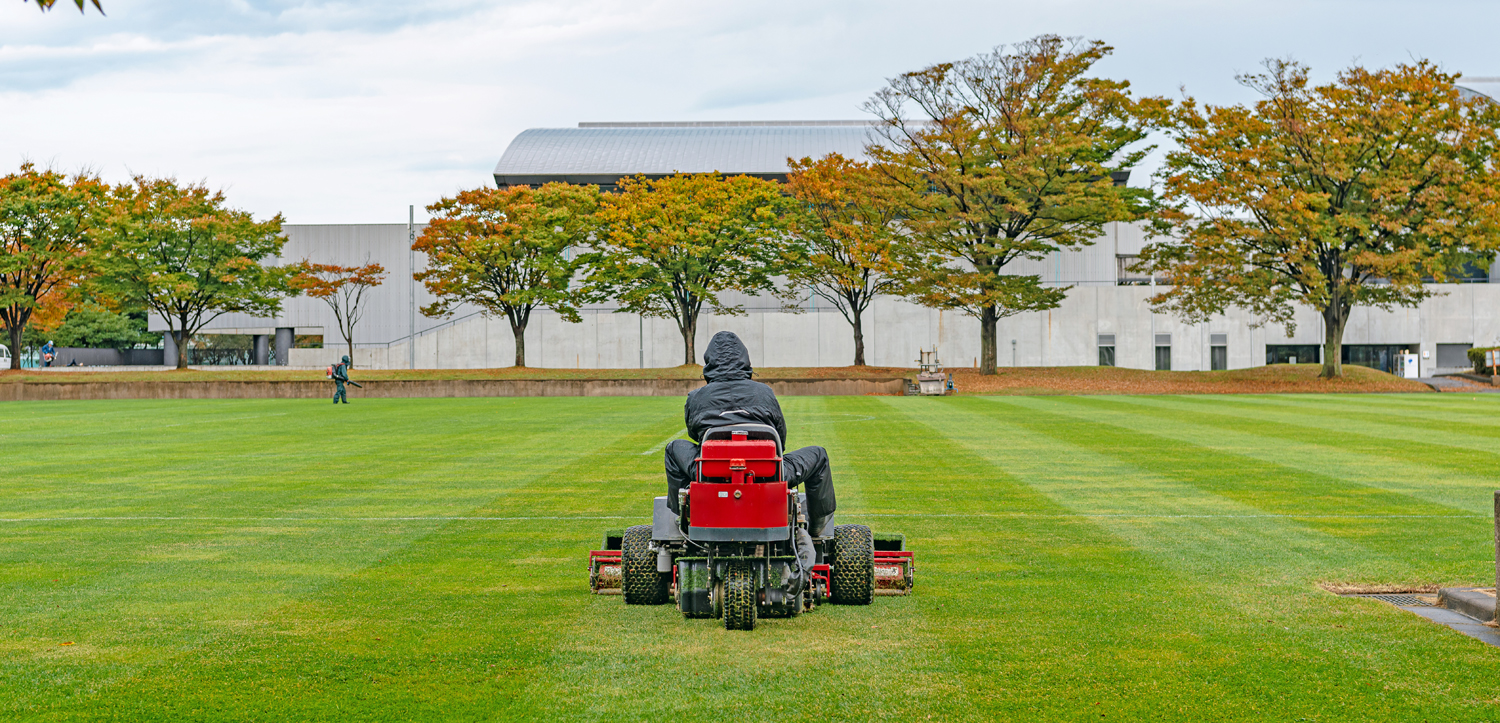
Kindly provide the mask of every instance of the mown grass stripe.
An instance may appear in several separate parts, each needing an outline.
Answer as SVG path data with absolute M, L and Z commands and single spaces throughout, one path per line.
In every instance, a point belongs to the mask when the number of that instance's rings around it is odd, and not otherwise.
M 1322 474 L 1309 473 L 1215 449 L 1216 440 L 1227 433 L 1223 430 L 1197 432 L 1185 419 L 1193 415 L 1154 409 L 1155 414 L 1141 415 L 1119 410 L 1135 401 L 1071 399 L 1055 406 L 1058 413 L 1087 419 L 1100 426 L 1078 444 L 1138 463 L 1149 461 L 1153 469 L 1262 511 L 1285 514 L 1285 507 L 1318 507 L 1350 513 L 1381 514 L 1396 513 L 1433 514 L 1440 508 L 1397 493 Z M 1470 558 L 1454 562 L 1438 579 L 1420 580 L 1399 577 L 1414 575 L 1418 561 L 1424 565 L 1433 546 L 1457 546 L 1462 550 L 1474 550 L 1473 538 L 1486 542 L 1484 517 L 1447 518 L 1436 528 L 1406 527 L 1391 530 L 1381 521 L 1369 518 L 1304 518 L 1304 526 L 1342 540 L 1364 554 L 1341 555 L 1352 568 L 1324 568 L 1319 574 L 1323 580 L 1368 576 L 1374 567 L 1396 577 L 1383 582 L 1455 583 L 1468 580 L 1479 571 Z M 1229 469 L 1229 474 L 1212 474 L 1209 469 Z M 1158 418 L 1169 415 L 1170 425 Z
M 1119 410 L 1117 419 L 1126 420 L 1131 429 L 1142 430 L 1190 444 L 1236 454 L 1303 474 L 1331 477 L 1365 488 L 1383 490 L 1426 503 L 1476 513 L 1492 508 L 1486 490 L 1491 484 L 1488 471 L 1444 465 L 1436 467 L 1383 452 L 1379 443 L 1351 432 L 1349 444 L 1337 431 L 1298 428 L 1294 431 L 1286 424 L 1235 416 L 1219 407 L 1192 405 L 1184 406 L 1174 400 L 1155 398 L 1118 398 L 1114 401 L 1129 408 Z
M 1425 657 L 1404 654 L 1418 648 L 1433 651 L 1450 647 L 1441 633 L 1395 614 L 1380 620 L 1378 633 L 1369 627 L 1354 636 L 1338 635 L 1331 641 L 1312 631 L 1340 627 L 1351 609 L 1348 603 L 1313 587 L 1329 570 L 1378 576 L 1407 574 L 1417 563 L 1385 558 L 1318 530 L 1288 526 L 1284 520 L 1251 520 L 1234 527 L 1206 527 L 1189 520 L 1145 527 L 1118 519 L 1100 522 L 1174 570 L 1199 580 L 1189 593 L 1197 608 L 1215 609 L 1245 626 L 1230 633 L 1256 645 L 1254 653 L 1243 648 L 1236 675 L 1256 675 L 1248 671 L 1265 665 L 1267 680 L 1301 680 L 1322 691 L 1323 707 L 1308 710 L 1308 716 L 1335 709 L 1351 711 L 1331 681 L 1373 677 L 1398 683 L 1409 694 L 1407 714 L 1416 716 L 1424 705 L 1452 702 L 1452 680 L 1427 666 Z M 1111 494 L 1127 497 L 1126 504 L 1148 504 L 1139 491 L 1159 488 L 1159 476 L 1141 469 L 1130 475 L 1132 463 L 1109 460 L 1131 441 L 1107 424 L 1053 413 L 1051 409 L 1080 399 L 1010 398 L 949 400 L 919 419 L 943 436 L 956 439 L 1069 506 L 1122 504 L 1120 499 L 1100 499 Z M 1398 715 L 1383 704 L 1351 716 L 1385 718 Z M 1390 655 L 1379 640 L 1401 639 L 1402 654 Z M 1173 500 L 1165 504 L 1213 505 L 1214 501 Z M 1215 476 L 1213 465 L 1200 465 L 1198 475 Z M 990 419 L 989 424 L 960 413 L 962 409 Z M 1047 436 L 1037 440 L 1031 428 Z M 1301 631 L 1283 639 L 1284 631 Z
M 1266 400 L 1226 398 L 1209 401 L 1190 398 L 1174 398 L 1153 397 L 1149 401 L 1164 406 L 1226 414 L 1241 418 L 1291 424 L 1340 433 L 1354 432 L 1369 437 L 1415 443 L 1434 448 L 1450 447 L 1492 454 L 1500 435 L 1500 426 L 1491 419 L 1485 424 L 1431 420 L 1424 420 L 1396 413 L 1376 415 L 1356 413 L 1349 408 L 1299 405 L 1279 405 Z
M 1383 660 L 1362 651 L 1349 655 L 1306 654 L 1324 644 L 1283 637 L 1285 628 L 1327 627 L 1342 613 L 1342 604 L 1298 574 L 1331 550 L 1354 554 L 1356 548 L 1311 530 L 1289 527 L 1284 520 L 1252 520 L 1230 528 L 1188 520 L 1143 526 L 1121 519 L 1087 521 L 1132 544 L 1148 561 L 1130 563 L 1152 580 L 1149 588 L 1124 587 L 1104 576 L 1094 557 L 1064 562 L 1082 584 L 1076 598 L 1050 601 L 1076 622 L 1092 619 L 1083 609 L 1105 610 L 1119 596 L 1143 595 L 1127 615 L 1099 617 L 1101 624 L 1131 626 L 1142 622 L 1141 603 L 1153 599 L 1182 617 L 1169 624 L 1179 638 L 1140 632 L 1158 645 L 1130 663 L 1090 645 L 1070 651 L 1082 660 L 1101 661 L 1135 671 L 1137 679 L 1155 681 L 1166 677 L 1208 687 L 1205 692 L 1246 720 L 1270 714 L 1253 701 L 1261 684 L 1241 685 L 1249 680 L 1297 680 L 1305 683 L 1292 706 L 1314 700 L 1304 716 L 1347 704 L 1341 689 L 1371 675 L 1384 679 L 1402 678 L 1419 659 Z M 952 399 L 938 402 L 894 400 L 930 430 L 919 437 L 959 444 L 1033 490 L 1072 508 L 1108 508 L 1120 505 L 1178 505 L 1178 500 L 1153 500 L 1152 492 L 1174 482 L 1071 444 L 1074 438 L 1088 438 L 1099 430 L 1089 423 L 1038 413 L 1035 408 L 987 404 L 984 400 Z M 1360 642 L 1392 632 L 1384 626 L 1394 623 L 1414 647 L 1442 646 L 1439 636 L 1392 615 L 1379 632 L 1360 636 Z M 1179 650 L 1201 655 L 1199 644 L 1221 652 L 1227 644 L 1236 652 L 1195 657 L 1196 669 L 1167 671 L 1161 663 Z M 1425 680 L 1405 709 L 1413 713 L 1447 692 L 1443 681 Z M 1156 711 L 1139 710 L 1137 718 L 1218 718 L 1207 710 L 1165 707 Z M 1235 506 L 1234 502 L 1199 493 L 1179 503 L 1194 506 Z M 1053 426 L 1052 434 L 1035 434 L 1028 427 L 1036 423 Z M 1085 689 L 1101 681 L 1081 678 L 1072 684 Z M 1165 600 L 1192 600 L 1191 605 L 1171 605 Z M 1049 399 L 1008 399 L 1045 404 Z M 1300 715 L 1280 708 L 1275 715 Z
M 58 684 L 59 675 L 66 679 L 65 667 L 36 681 L 62 697 L 85 695 L 97 701 L 108 680 L 127 685 L 143 668 L 156 670 L 190 651 L 201 655 L 223 642 L 223 633 L 210 627 L 186 626 L 170 637 L 170 648 L 154 647 L 128 661 L 119 656 L 139 643 L 140 633 L 117 623 L 124 597 L 130 596 L 132 605 L 140 605 L 140 591 L 152 590 L 152 608 L 188 610 L 207 607 L 242 619 L 258 619 L 334 585 L 381 560 L 389 558 L 450 523 L 426 522 L 361 534 L 350 540 L 346 531 L 333 533 L 302 525 L 289 536 L 285 528 L 267 532 L 252 526 L 218 533 L 229 544 L 205 556 L 173 541 L 193 539 L 190 530 L 153 531 L 158 541 L 135 560 L 95 573 L 71 574 L 66 593 L 70 608 L 91 611 L 75 620 L 62 620 L 66 627 L 28 625 L 28 638 L 60 633 L 89 640 L 119 662 L 113 674 L 91 679 L 86 692 Z M 499 452 L 531 465 L 532 474 L 508 475 L 511 486 L 568 462 L 569 458 L 588 453 L 590 447 L 557 449 L 551 436 L 562 429 L 582 433 L 592 429 L 616 437 L 629 430 L 596 406 L 554 416 L 549 424 L 524 437 L 511 436 L 510 444 Z M 357 428 L 319 428 L 316 414 L 310 422 L 330 444 L 360 445 Z M 220 458 L 199 460 L 200 487 L 215 485 L 214 476 L 227 472 Z M 166 581 L 211 573 L 215 583 L 202 590 L 174 588 Z M 488 498 L 497 493 L 496 480 L 479 481 L 450 476 L 449 494 L 467 487 L 488 487 Z M 302 495 L 294 488 L 289 494 L 302 498 L 286 506 L 307 510 L 321 503 L 340 507 L 338 498 L 323 500 Z M 65 558 L 51 564 L 88 569 L 88 561 Z M 269 565 L 279 579 L 272 586 L 263 583 L 261 569 Z M 473 468 L 473 460 L 460 457 L 459 468 Z M 185 557 L 162 557 L 178 549 L 190 553 Z M 386 406 L 385 413 L 399 411 L 402 405 Z M 382 410 L 361 411 L 377 418 Z M 397 429 L 410 423 L 392 419 Z M 183 439 L 177 444 L 192 445 L 195 439 Z

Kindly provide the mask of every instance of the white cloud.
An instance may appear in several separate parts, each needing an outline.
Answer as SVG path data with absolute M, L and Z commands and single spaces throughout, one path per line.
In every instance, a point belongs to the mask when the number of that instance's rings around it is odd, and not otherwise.
M 1477 75 L 1500 75 L 1487 43 L 1496 12 L 1484 3 L 1310 2 L 966 2 L 698 3 L 676 0 L 496 3 L 477 0 L 378 0 L 334 2 L 303 0 L 105 0 L 107 18 L 61 8 L 43 16 L 30 2 L 0 0 L 0 169 L 26 158 L 71 169 L 87 165 L 118 181 L 132 172 L 202 179 L 228 190 L 231 202 L 265 216 L 282 211 L 290 222 L 403 222 L 407 203 L 422 205 L 461 188 L 491 183 L 489 172 L 511 138 L 526 127 L 569 126 L 583 120 L 859 118 L 859 106 L 887 77 L 1045 32 L 1104 38 L 1118 48 L 1100 72 L 1132 80 L 1138 91 L 1176 95 L 1179 84 L 1204 99 L 1222 103 L 1249 98 L 1232 80 L 1267 56 L 1297 56 L 1325 76 L 1357 59 L 1374 66 L 1424 56 Z

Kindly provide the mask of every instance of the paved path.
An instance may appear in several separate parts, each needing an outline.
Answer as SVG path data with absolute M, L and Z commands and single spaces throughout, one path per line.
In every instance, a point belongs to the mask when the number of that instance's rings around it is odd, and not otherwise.
M 1420 377 L 1415 380 L 1432 387 L 1436 392 L 1485 393 L 1500 393 L 1500 387 L 1487 386 L 1467 379 L 1443 376 L 1444 377 Z
M 1439 607 L 1419 606 L 1398 606 L 1403 609 L 1450 628 L 1465 635 L 1478 639 L 1493 646 L 1500 647 L 1500 630 L 1488 627 L 1479 621 L 1449 609 Z

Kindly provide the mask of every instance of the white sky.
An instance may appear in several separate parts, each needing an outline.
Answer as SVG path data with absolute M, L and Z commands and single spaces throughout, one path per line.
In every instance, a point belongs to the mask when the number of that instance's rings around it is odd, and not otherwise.
M 103 0 L 108 16 L 78 14 L 67 0 L 47 15 L 21 0 L 0 0 L 0 173 L 27 159 L 71 172 L 85 166 L 116 182 L 138 173 L 204 181 L 227 192 L 231 204 L 265 217 L 280 211 L 289 223 L 405 222 L 408 203 L 421 206 L 460 189 L 492 184 L 491 171 L 512 137 L 528 127 L 573 127 L 578 121 L 648 120 L 857 119 L 862 102 L 891 76 L 1045 33 L 1103 38 L 1117 49 L 1098 74 L 1130 80 L 1138 93 L 1178 96 L 1180 86 L 1206 102 L 1225 103 L 1252 99 L 1232 78 L 1270 56 L 1289 56 L 1311 64 L 1319 81 L 1354 62 L 1378 67 L 1422 56 L 1472 76 L 1500 76 L 1497 3 L 1285 0 L 1218 2 L 1086 0 L 785 2 L 724 3 L 678 0 L 508 2 L 476 0 Z

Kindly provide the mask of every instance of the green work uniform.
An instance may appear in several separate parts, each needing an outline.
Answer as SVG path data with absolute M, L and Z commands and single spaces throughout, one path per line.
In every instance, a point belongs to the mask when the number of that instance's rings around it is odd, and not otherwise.
M 332 372 L 332 376 L 336 384 L 336 390 L 332 401 L 336 404 L 341 400 L 346 404 L 348 403 L 347 398 L 346 386 L 347 378 L 347 363 L 340 363 L 333 366 Z

